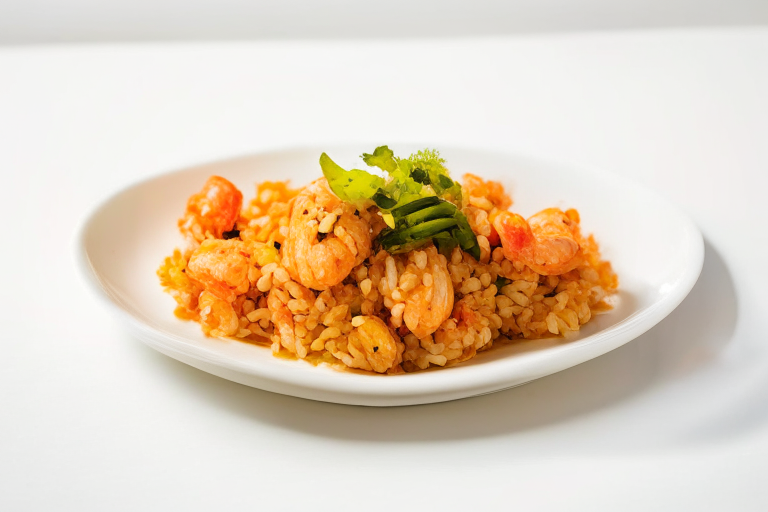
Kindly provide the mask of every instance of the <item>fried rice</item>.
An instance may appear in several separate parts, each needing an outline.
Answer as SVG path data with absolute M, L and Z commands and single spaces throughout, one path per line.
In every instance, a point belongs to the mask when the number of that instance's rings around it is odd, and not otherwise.
M 506 256 L 504 234 L 498 231 L 493 221 L 513 203 L 501 184 L 465 174 L 460 209 L 466 217 L 479 245 L 479 259 L 458 246 L 442 251 L 431 240 L 411 250 L 390 253 L 376 242 L 378 235 L 388 228 L 379 207 L 359 207 L 331 196 L 321 200 L 330 191 L 324 178 L 296 190 L 286 182 L 259 182 L 254 198 L 241 207 L 242 194 L 224 178 L 212 177 L 201 192 L 192 196 L 178 225 L 188 244 L 165 259 L 157 272 L 163 287 L 177 302 L 175 313 L 179 318 L 198 322 L 206 335 L 269 346 L 275 356 L 302 359 L 315 364 L 387 374 L 394 374 L 455 365 L 503 342 L 569 335 L 591 320 L 594 315 L 611 308 L 607 300 L 616 290 L 619 282 L 609 263 L 602 259 L 594 236 L 581 236 L 577 210 L 564 211 L 563 218 L 574 225 L 579 258 L 565 273 L 542 272 L 534 263 Z

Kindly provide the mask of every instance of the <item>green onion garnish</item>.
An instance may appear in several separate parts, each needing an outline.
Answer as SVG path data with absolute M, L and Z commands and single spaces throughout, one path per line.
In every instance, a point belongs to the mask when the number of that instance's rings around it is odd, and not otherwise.
M 477 240 L 465 216 L 459 209 L 462 195 L 461 186 L 450 178 L 437 151 L 429 150 L 420 151 L 405 159 L 397 158 L 387 146 L 380 146 L 371 154 L 364 153 L 362 157 L 366 164 L 376 167 L 390 175 L 385 179 L 363 170 L 355 169 L 347 171 L 338 166 L 324 152 L 320 160 L 322 170 L 335 194 L 343 200 L 354 203 L 360 208 L 367 208 L 373 203 L 380 209 L 389 227 L 381 232 L 377 241 L 384 249 L 392 253 L 406 252 L 423 245 L 432 240 L 444 255 L 457 246 L 479 260 L 480 250 Z

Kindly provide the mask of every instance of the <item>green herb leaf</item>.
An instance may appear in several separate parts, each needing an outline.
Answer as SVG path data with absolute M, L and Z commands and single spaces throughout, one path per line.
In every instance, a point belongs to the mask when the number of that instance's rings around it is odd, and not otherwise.
M 327 180 L 332 191 L 342 200 L 357 204 L 363 202 L 372 198 L 379 190 L 385 186 L 385 179 L 362 170 L 354 169 L 348 171 L 339 166 L 324 152 L 320 158 L 320 165 L 323 173 Z
M 368 166 L 377 167 L 391 174 L 398 169 L 398 165 L 394 155 L 393 151 L 388 148 L 389 147 L 385 145 L 376 148 L 372 154 L 363 153 L 361 157 Z
M 430 181 L 428 173 L 422 169 L 416 168 L 411 171 L 411 177 L 417 182 L 425 185 L 429 185 Z
M 477 239 L 464 215 L 459 209 L 462 197 L 461 186 L 451 179 L 442 159 L 437 151 L 427 149 L 413 154 L 407 159 L 398 159 L 387 146 L 379 146 L 371 154 L 363 153 L 362 158 L 369 166 L 376 167 L 388 173 L 390 179 L 385 179 L 364 170 L 354 169 L 348 171 L 340 167 L 324 153 L 320 156 L 320 164 L 332 190 L 341 199 L 361 206 L 371 200 L 381 210 L 388 227 L 379 234 L 378 241 L 382 247 L 390 252 L 405 252 L 421 246 L 432 240 L 441 252 L 446 253 L 458 246 L 479 261 L 480 251 Z
M 411 177 L 416 181 L 423 184 L 429 184 L 438 196 L 460 205 L 462 197 L 461 186 L 450 178 L 448 171 L 444 166 L 445 160 L 439 156 L 439 152 L 435 150 L 426 149 L 413 154 L 405 161 L 400 161 L 401 168 L 406 161 L 410 164 L 405 166 L 412 168 Z
M 372 198 L 372 199 L 379 208 L 383 210 L 388 210 L 394 207 L 397 203 L 397 201 L 390 197 L 383 189 L 379 188 Z
M 391 180 L 384 188 L 388 195 L 397 201 L 396 206 L 402 206 L 408 204 L 413 201 L 431 194 L 419 183 L 414 180 L 406 173 L 399 168 L 391 173 Z

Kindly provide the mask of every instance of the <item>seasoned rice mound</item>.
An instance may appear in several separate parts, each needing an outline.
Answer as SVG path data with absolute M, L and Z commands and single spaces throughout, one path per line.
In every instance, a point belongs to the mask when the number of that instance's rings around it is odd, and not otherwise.
M 188 246 L 166 258 L 157 272 L 164 289 L 177 301 L 176 317 L 198 322 L 206 335 L 267 345 L 276 356 L 303 359 L 314 364 L 327 364 L 340 369 L 392 374 L 449 366 L 465 361 L 499 342 L 567 335 L 578 330 L 596 314 L 611 309 L 606 299 L 617 290 L 618 280 L 609 263 L 601 259 L 596 239 L 577 234 L 580 260 L 575 268 L 559 275 L 540 275 L 522 261 L 507 258 L 493 220 L 513 204 L 501 184 L 466 175 L 462 207 L 480 248 L 480 261 L 457 247 L 442 255 L 431 243 L 406 253 L 392 254 L 370 243 L 386 225 L 375 207 L 360 212 L 325 194 L 323 179 L 301 189 L 291 189 L 286 182 L 265 182 L 257 185 L 255 197 L 241 208 L 242 196 L 219 201 L 227 211 L 219 215 L 215 193 L 193 195 L 179 224 Z M 322 261 L 314 263 L 311 256 L 349 262 L 350 271 L 332 282 L 333 274 L 322 274 Z M 287 242 L 294 252 L 307 251 L 310 269 L 300 269 L 298 263 L 284 259 Z M 310 270 L 322 278 L 323 286 L 302 284 L 302 273 Z M 299 245 L 304 236 L 323 249 Z M 569 209 L 568 218 L 579 224 L 578 212 Z M 302 212 L 295 212 L 294 204 L 301 204 Z M 301 226 L 291 220 L 301 215 Z M 229 191 L 218 181 L 217 190 Z M 369 240 L 361 240 L 367 230 Z

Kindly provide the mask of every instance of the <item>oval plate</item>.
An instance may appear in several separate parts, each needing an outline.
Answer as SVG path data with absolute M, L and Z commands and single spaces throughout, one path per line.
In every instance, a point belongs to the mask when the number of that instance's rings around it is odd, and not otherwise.
M 654 192 L 605 172 L 571 167 L 513 155 L 461 149 L 442 148 L 441 153 L 455 177 L 471 172 L 503 183 L 514 199 L 513 210 L 527 216 L 547 207 L 578 208 L 584 233 L 595 233 L 604 257 L 611 261 L 620 283 L 613 310 L 595 317 L 579 332 L 569 337 L 520 342 L 496 347 L 459 366 L 397 376 L 365 375 L 312 366 L 306 362 L 274 358 L 269 348 L 246 343 L 205 337 L 196 323 L 178 320 L 173 313 L 175 301 L 162 290 L 155 272 L 161 261 L 183 242 L 176 228 L 188 197 L 199 190 L 208 177 L 214 173 L 230 180 L 244 192 L 246 202 L 254 194 L 256 181 L 290 179 L 294 185 L 305 184 L 321 175 L 317 158 L 324 150 L 346 169 L 363 165 L 357 156 L 373 146 L 276 151 L 204 165 L 149 179 L 118 193 L 98 207 L 86 221 L 80 233 L 80 261 L 89 281 L 111 304 L 133 334 L 158 351 L 214 375 L 263 390 L 315 400 L 347 404 L 377 406 L 413 405 L 451 400 L 503 390 L 568 368 L 610 351 L 641 335 L 669 314 L 691 290 L 701 271 L 704 253 L 702 235 L 688 217 Z M 409 154 L 418 147 L 392 147 L 396 154 Z

